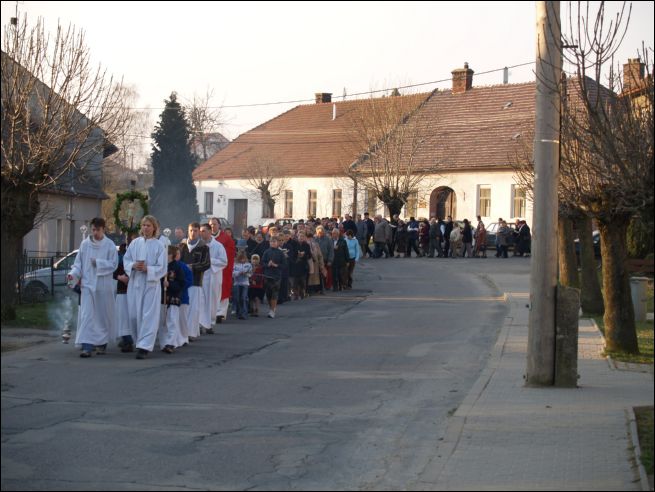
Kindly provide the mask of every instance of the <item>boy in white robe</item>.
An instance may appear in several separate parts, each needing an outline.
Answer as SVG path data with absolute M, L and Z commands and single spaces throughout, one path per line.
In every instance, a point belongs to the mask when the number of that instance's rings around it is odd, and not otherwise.
M 189 297 L 188 290 L 193 284 L 193 273 L 187 265 L 181 261 L 181 253 L 178 246 L 178 249 L 175 259 L 177 264 L 180 266 L 184 273 L 185 281 L 185 285 L 181 297 L 181 301 L 179 313 L 179 318 L 180 328 L 176 345 L 178 347 L 188 345 L 188 331 L 187 323 L 189 303 Z
M 166 289 L 165 303 L 166 307 L 165 314 L 165 323 L 163 331 L 162 344 L 162 351 L 172 355 L 180 337 L 180 308 L 183 292 L 186 286 L 185 274 L 180 264 L 175 260 L 178 250 L 177 246 L 170 246 L 167 247 L 168 253 L 168 270 L 167 275 L 164 281 Z
M 120 247 L 118 255 L 118 267 L 114 272 L 113 277 L 117 282 L 117 287 L 115 301 L 115 312 L 116 334 L 120 339 L 119 346 L 122 352 L 130 352 L 134 350 L 134 341 L 136 337 L 136 333 L 132 333 L 130 328 L 127 298 L 127 286 L 130 278 L 125 274 L 123 263 L 123 258 L 127 249 L 128 244 L 124 243 Z
M 144 359 L 153 350 L 157 335 L 160 320 L 161 300 L 161 278 L 167 273 L 167 252 L 156 236 L 159 226 L 156 218 L 150 215 L 145 215 L 141 221 L 141 236 L 133 241 L 128 248 L 124 258 L 125 273 L 129 276 L 128 291 L 128 310 L 131 324 L 137 335 L 137 359 Z
M 181 260 L 193 271 L 193 285 L 188 289 L 189 299 L 189 306 L 187 312 L 187 325 L 189 341 L 193 341 L 200 336 L 200 316 L 203 311 L 205 303 L 204 293 L 202 289 L 204 274 L 210 267 L 209 248 L 200 238 L 200 224 L 197 222 L 191 222 L 188 228 L 188 240 L 180 246 Z
M 228 261 L 226 251 L 223 245 L 217 241 L 213 240 L 211 226 L 207 223 L 201 226 L 200 232 L 201 238 L 209 247 L 210 265 L 210 269 L 205 274 L 203 280 L 203 291 L 205 298 L 205 303 L 200 318 L 200 325 L 205 328 L 207 334 L 215 334 L 212 325 L 215 318 L 221 298 L 222 288 L 223 269 L 227 266 Z
M 81 287 L 81 295 L 80 310 L 75 344 L 82 346 L 81 357 L 86 358 L 92 355 L 95 346 L 98 354 L 104 354 L 109 340 L 115 338 L 114 311 L 114 285 L 113 272 L 117 269 L 118 258 L 115 244 L 104 235 L 105 221 L 101 218 L 94 218 L 91 222 L 92 234 L 82 242 L 71 271 L 68 275 L 68 280 L 76 284 L 79 279 Z

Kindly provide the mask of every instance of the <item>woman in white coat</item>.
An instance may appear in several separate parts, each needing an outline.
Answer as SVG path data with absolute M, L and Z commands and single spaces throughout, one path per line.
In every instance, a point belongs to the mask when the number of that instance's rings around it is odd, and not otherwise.
M 125 272 L 129 277 L 127 296 L 130 322 L 137 336 L 137 359 L 144 359 L 148 353 L 152 351 L 156 340 L 159 326 L 161 310 L 161 278 L 167 274 L 167 252 L 162 243 L 157 239 L 159 226 L 157 219 L 153 216 L 147 215 L 141 219 L 141 237 L 132 241 L 123 259 Z
M 115 244 L 104 235 L 105 221 L 101 218 L 94 218 L 91 222 L 92 234 L 82 242 L 71 271 L 68 276 L 69 281 L 75 283 L 80 282 L 81 290 L 80 312 L 75 344 L 82 346 L 81 357 L 86 358 L 92 356 L 92 352 L 95 346 L 98 354 L 104 354 L 108 342 L 116 338 L 114 319 L 114 294 L 115 288 L 113 274 L 117 267 L 118 258 Z

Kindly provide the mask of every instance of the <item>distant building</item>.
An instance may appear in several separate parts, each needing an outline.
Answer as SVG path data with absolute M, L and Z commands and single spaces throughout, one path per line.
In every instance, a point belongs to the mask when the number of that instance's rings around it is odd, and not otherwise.
M 38 197 L 40 208 L 35 220 L 34 229 L 23 237 L 23 249 L 29 253 L 38 252 L 42 255 L 54 255 L 67 253 L 78 247 L 82 239 L 81 226 L 86 226 L 90 233 L 89 224 L 94 217 L 101 216 L 102 201 L 108 198 L 103 189 L 103 159 L 115 153 L 118 149 L 106 139 L 103 130 L 97 126 L 89 125 L 85 116 L 72 106 L 65 104 L 75 116 L 75 120 L 91 130 L 82 143 L 79 158 L 73 166 L 54 183 L 40 190 Z M 40 80 L 36 79 L 31 99 L 27 102 L 34 121 L 38 121 L 42 106 L 42 99 L 34 94 L 50 94 L 50 88 Z M 18 64 L 3 51 L 2 58 L 3 80 L 10 80 L 18 74 L 27 73 L 26 69 Z M 57 162 L 50 164 L 52 173 L 57 173 Z M 25 77 L 32 80 L 33 75 L 29 74 Z M 2 166 L 8 165 L 3 158 Z M 3 98 L 8 95 L 3 89 Z
M 535 82 L 473 87 L 473 72 L 466 63 L 464 68 L 453 70 L 452 89 L 399 97 L 407 98 L 416 109 L 411 118 L 428 118 L 435 122 L 433 135 L 422 143 L 414 157 L 414 164 L 431 171 L 408 199 L 401 215 L 428 218 L 432 216 L 474 220 L 479 214 L 485 223 L 497 221 L 498 216 L 510 221 L 520 217 L 532 221 L 532 205 L 526 192 L 515 179 L 511 159 L 515 158 L 519 140 L 529 139 L 535 124 Z M 330 93 L 317 93 L 316 104 L 298 106 L 243 134 L 196 169 L 194 175 L 200 209 L 209 215 L 226 216 L 230 222 L 258 224 L 265 214 L 263 205 L 246 176 L 245 170 L 257 156 L 264 156 L 276 164 L 288 185 L 275 204 L 274 218 L 291 217 L 297 219 L 309 216 L 344 216 L 356 202 L 357 213 L 389 214 L 372 190 L 354 188 L 344 171 L 361 157 L 367 149 L 362 148 L 357 151 L 345 144 L 353 135 L 352 114 L 365 100 L 331 101 Z M 381 106 L 395 97 L 378 99 Z
M 220 133 L 216 132 L 217 133 L 207 133 L 194 136 L 191 141 L 191 153 L 195 155 L 198 159 L 198 162 L 204 162 L 218 152 L 226 147 L 231 141 Z

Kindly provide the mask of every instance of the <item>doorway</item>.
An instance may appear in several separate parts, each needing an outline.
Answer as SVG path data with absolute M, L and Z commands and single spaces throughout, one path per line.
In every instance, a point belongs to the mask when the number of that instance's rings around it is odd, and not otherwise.
M 248 226 L 247 217 L 248 199 L 229 199 L 228 204 L 228 220 L 232 225 L 234 238 L 240 238 L 243 230 Z
M 456 217 L 456 195 L 453 189 L 448 187 L 443 186 L 434 189 L 430 196 L 430 217 L 434 216 L 435 217 L 445 219 L 450 215 L 454 220 Z

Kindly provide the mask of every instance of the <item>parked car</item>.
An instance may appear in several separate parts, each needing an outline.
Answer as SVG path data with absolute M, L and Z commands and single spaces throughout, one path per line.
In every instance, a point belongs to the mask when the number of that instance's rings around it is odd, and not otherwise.
M 598 259 L 601 255 L 600 232 L 596 230 L 592 232 L 593 243 L 594 255 Z M 575 247 L 575 253 L 578 258 L 580 254 L 580 242 L 579 238 L 574 239 Z
M 486 238 L 487 249 L 491 248 L 496 249 L 496 235 L 500 225 L 497 221 L 489 224 L 486 228 L 487 233 Z M 507 237 L 507 242 L 508 248 L 514 244 L 514 234 L 513 234 L 516 229 L 514 223 L 508 223 L 508 228 L 509 226 L 511 232 Z
M 74 263 L 79 250 L 80 249 L 76 249 L 60 259 L 54 262 L 52 268 L 48 267 L 42 268 L 22 274 L 17 285 L 17 291 L 20 284 L 20 294 L 22 299 L 29 302 L 38 302 L 45 301 L 48 295 L 52 294 L 53 287 L 55 293 L 64 292 L 67 288 L 67 276 L 71 269 Z M 117 252 L 120 246 L 116 246 Z
M 52 293 L 52 288 L 56 291 L 67 288 L 67 282 L 66 277 L 73 265 L 76 257 L 79 250 L 76 249 L 60 259 L 54 262 L 52 268 L 48 267 L 39 269 L 23 274 L 19 279 L 20 290 L 22 299 L 30 302 L 39 301 L 44 301 L 48 295 Z

